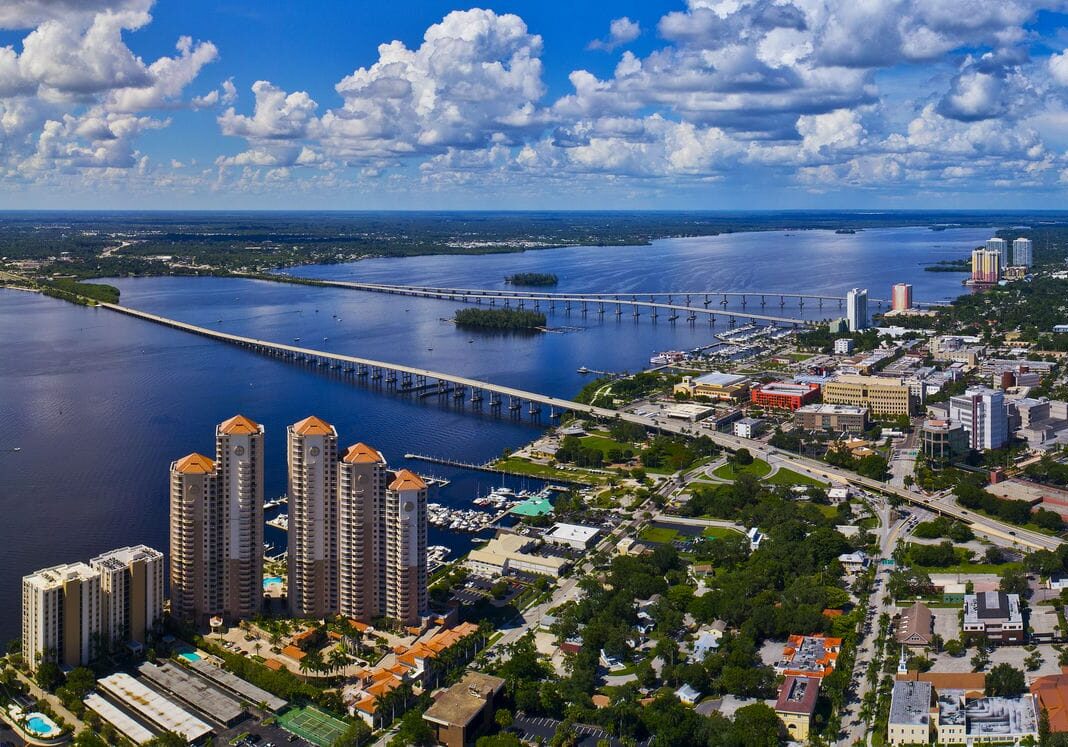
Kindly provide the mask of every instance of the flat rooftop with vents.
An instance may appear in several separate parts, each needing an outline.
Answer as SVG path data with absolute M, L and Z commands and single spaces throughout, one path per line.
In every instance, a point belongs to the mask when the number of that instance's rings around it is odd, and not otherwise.
M 198 674 L 216 683 L 224 690 L 234 694 L 245 701 L 254 705 L 265 704 L 266 708 L 273 712 L 278 712 L 287 705 L 287 701 L 278 697 L 203 659 L 186 662 L 188 666 Z
M 893 689 L 889 719 L 889 723 L 895 725 L 929 725 L 931 718 L 931 709 L 932 687 L 929 682 L 917 681 L 895 681 Z
M 178 666 L 168 662 L 158 666 L 147 662 L 138 667 L 139 673 L 151 683 L 187 704 L 221 723 L 229 726 L 240 720 L 245 712 L 237 700 L 213 688 L 203 679 L 192 674 Z
M 162 730 L 175 732 L 190 742 L 197 742 L 212 733 L 212 727 L 179 706 L 175 703 L 128 674 L 120 672 L 98 680 L 97 688 L 122 705 Z

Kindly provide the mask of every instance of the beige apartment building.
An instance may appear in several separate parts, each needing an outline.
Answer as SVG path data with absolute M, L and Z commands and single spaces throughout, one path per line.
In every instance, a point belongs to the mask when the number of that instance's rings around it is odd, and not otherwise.
M 385 510 L 386 485 L 389 480 L 385 459 L 380 452 L 362 442 L 349 447 L 338 466 L 338 489 L 337 498 L 339 562 L 338 567 L 339 589 L 339 614 L 366 624 L 385 613 L 386 581 L 384 570 L 386 553 Z
M 219 615 L 230 621 L 251 617 L 259 612 L 262 604 L 264 501 L 263 477 L 264 465 L 264 427 L 246 417 L 237 415 L 216 426 L 216 454 L 214 460 L 199 454 L 192 454 L 171 464 L 171 580 L 172 612 L 182 619 L 203 624 L 208 617 Z
M 823 386 L 823 402 L 829 404 L 841 404 L 865 407 L 874 415 L 908 415 L 911 410 L 910 388 L 900 379 L 851 375 L 843 375 Z
M 261 610 L 263 596 L 264 470 L 264 428 L 246 417 L 238 415 L 218 425 L 216 431 L 216 463 L 219 499 L 224 513 L 222 532 L 224 565 L 224 603 L 222 611 L 229 619 L 242 619 L 254 616 Z
M 51 661 L 62 667 L 74 667 L 87 664 L 95 658 L 102 633 L 102 598 L 100 574 L 97 570 L 82 562 L 54 566 L 23 577 L 22 586 L 22 650 L 25 661 L 31 671 L 36 671 L 41 662 Z
M 406 625 L 417 625 L 427 607 L 426 565 L 427 519 L 427 490 L 425 482 L 417 475 L 403 468 L 396 473 L 386 492 L 385 511 L 386 553 L 385 575 L 386 591 L 386 615 Z
M 224 607 L 223 511 L 214 461 L 204 455 L 193 453 L 173 462 L 170 467 L 170 591 L 172 616 L 202 626 L 210 616 L 221 613 Z
M 145 645 L 149 631 L 162 619 L 164 592 L 164 558 L 162 552 L 143 545 L 115 549 L 91 559 L 88 565 L 99 573 L 102 598 L 101 616 L 103 640 L 115 651 L 128 642 Z
M 287 428 L 289 519 L 288 544 L 288 596 L 290 611 L 294 616 L 304 618 L 321 618 L 338 610 L 338 536 L 337 525 L 338 437 L 335 427 L 312 415 Z

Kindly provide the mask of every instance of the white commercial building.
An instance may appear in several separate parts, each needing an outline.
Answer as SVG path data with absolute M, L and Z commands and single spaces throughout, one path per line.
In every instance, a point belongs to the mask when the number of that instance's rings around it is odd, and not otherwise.
M 962 424 L 969 438 L 970 448 L 978 450 L 997 449 L 1003 447 L 1008 441 L 1007 407 L 1002 392 L 985 387 L 973 387 L 966 390 L 965 395 L 951 397 L 949 415 L 951 420 Z
M 491 577 L 503 576 L 511 573 L 522 572 L 557 577 L 571 564 L 567 559 L 554 556 L 541 556 L 530 552 L 534 541 L 529 538 L 521 535 L 505 533 L 470 551 L 464 565 L 475 574 Z
M 567 545 L 578 549 L 585 550 L 592 546 L 597 536 L 600 532 L 599 528 L 563 523 L 556 523 L 542 536 L 545 540 L 555 544 Z
M 1008 242 L 1000 238 L 994 237 L 986 240 L 986 247 L 988 251 L 998 251 L 1000 268 L 1004 268 L 1010 265 L 1009 250 Z
M 846 301 L 847 322 L 849 330 L 853 332 L 867 328 L 869 321 L 867 305 L 867 289 L 852 288 L 847 294 Z
M 1026 238 L 1021 237 L 1013 240 L 1013 264 L 1018 266 L 1031 267 L 1033 263 L 1033 244 L 1031 240 Z
M 102 632 L 102 598 L 99 572 L 85 563 L 77 562 L 44 569 L 24 577 L 22 584 L 22 653 L 27 666 L 34 672 L 42 661 L 51 661 L 63 667 L 74 667 L 86 664 L 93 660 L 98 652 L 94 650 Z
M 765 421 L 761 419 L 747 417 L 736 421 L 733 425 L 733 431 L 734 435 L 741 438 L 752 439 L 758 436 L 764 429 Z
M 110 551 L 90 560 L 90 566 L 99 572 L 102 597 L 102 631 L 105 641 L 115 650 L 125 642 L 146 643 L 148 633 L 161 620 L 163 610 L 164 558 L 162 553 L 143 544 Z
M 834 341 L 833 348 L 834 355 L 847 355 L 852 354 L 854 347 L 854 341 L 850 338 L 839 338 Z

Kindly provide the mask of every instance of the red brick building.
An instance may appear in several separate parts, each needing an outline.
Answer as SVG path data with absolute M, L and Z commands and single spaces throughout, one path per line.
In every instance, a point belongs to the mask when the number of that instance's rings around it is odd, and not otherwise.
M 774 382 L 753 387 L 751 391 L 751 400 L 752 404 L 772 409 L 778 409 L 794 411 L 803 406 L 818 401 L 820 393 L 820 385 L 813 383 L 797 384 L 785 382 Z

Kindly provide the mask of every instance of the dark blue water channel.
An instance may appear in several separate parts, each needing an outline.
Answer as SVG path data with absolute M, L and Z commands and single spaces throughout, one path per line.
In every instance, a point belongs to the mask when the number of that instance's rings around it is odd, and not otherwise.
M 345 445 L 361 439 L 381 449 L 392 464 L 401 466 L 408 451 L 480 462 L 534 438 L 541 430 L 531 423 L 464 412 L 430 398 L 422 401 L 373 392 L 344 379 L 99 309 L 82 308 L 33 294 L 0 290 L 0 593 L 0 639 L 19 635 L 20 576 L 47 565 L 83 559 L 116 546 L 143 542 L 166 550 L 168 463 L 192 450 L 212 454 L 214 424 L 239 411 L 266 425 L 268 496 L 285 492 L 285 425 L 314 413 L 335 424 Z M 115 280 L 126 305 L 221 330 L 310 347 L 426 367 L 561 396 L 573 396 L 585 381 L 577 367 L 616 371 L 641 369 L 654 351 L 708 345 L 714 332 L 707 326 L 590 316 L 556 312 L 549 324 L 572 331 L 532 335 L 485 334 L 463 331 L 444 321 L 458 306 L 453 302 L 232 279 L 169 277 Z M 960 274 L 923 272 L 924 263 L 961 257 L 990 234 L 988 229 L 932 230 L 915 228 L 871 230 L 852 235 L 808 231 L 745 234 L 659 241 L 650 246 L 550 250 L 504 255 L 381 259 L 292 270 L 305 276 L 401 283 L 504 287 L 503 276 L 517 271 L 554 272 L 561 278 L 557 291 L 622 292 L 713 289 L 843 294 L 850 286 L 869 286 L 874 297 L 888 298 L 891 282 L 912 282 L 919 300 L 945 300 L 961 293 Z M 418 470 L 451 478 L 453 482 L 430 499 L 462 507 L 502 481 L 483 473 L 412 463 Z M 432 530 L 430 543 L 451 545 L 458 554 L 470 547 L 470 536 Z M 285 535 L 269 530 L 268 540 L 282 547 Z M 538 485 L 516 480 L 506 483 L 515 489 Z

